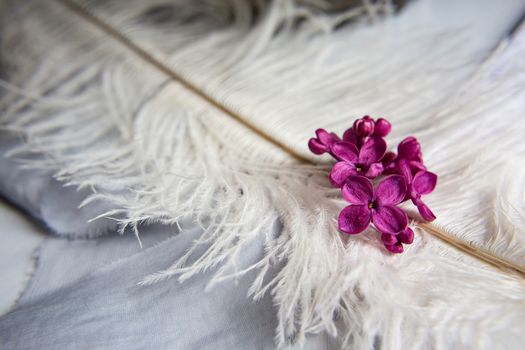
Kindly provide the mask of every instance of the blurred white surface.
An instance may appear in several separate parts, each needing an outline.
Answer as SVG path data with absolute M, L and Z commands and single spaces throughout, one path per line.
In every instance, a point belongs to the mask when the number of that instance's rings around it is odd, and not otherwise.
M 0 199 L 0 238 L 1 242 L 0 247 L 0 315 L 4 314 L 8 312 L 24 289 L 26 283 L 29 279 L 34 268 L 33 253 L 38 247 L 45 237 L 43 228 L 34 223 L 25 215 L 11 205 Z

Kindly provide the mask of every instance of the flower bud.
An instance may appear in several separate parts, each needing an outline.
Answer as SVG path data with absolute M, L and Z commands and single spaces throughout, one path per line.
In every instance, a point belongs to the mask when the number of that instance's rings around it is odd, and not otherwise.
M 367 137 L 373 134 L 374 130 L 374 120 L 368 116 L 364 116 L 364 117 L 355 121 L 353 126 L 354 132 L 355 133 L 357 137 Z
M 419 161 L 422 162 L 422 156 L 421 147 L 417 139 L 413 136 L 409 136 L 402 140 L 398 146 L 398 158 L 402 159 Z
M 376 136 L 384 137 L 388 135 L 391 129 L 391 124 L 386 119 L 380 118 L 375 122 L 374 133 L 372 133 Z

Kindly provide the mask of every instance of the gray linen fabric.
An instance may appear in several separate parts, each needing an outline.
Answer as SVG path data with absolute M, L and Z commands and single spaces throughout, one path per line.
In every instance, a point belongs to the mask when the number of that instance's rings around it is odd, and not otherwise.
M 140 249 L 134 235 L 112 236 L 91 240 L 78 240 L 72 241 L 56 238 L 47 240 L 40 249 L 39 266 L 32 281 L 15 309 L 0 319 L 0 343 L 6 349 L 273 349 L 276 323 L 274 308 L 270 294 L 255 302 L 246 296 L 253 275 L 249 274 L 236 280 L 225 281 L 206 291 L 211 272 L 204 273 L 180 284 L 175 278 L 150 286 L 138 286 L 139 282 L 147 275 L 166 268 L 179 256 L 184 253 L 201 232 L 199 228 L 190 225 L 177 235 L 173 235 L 174 228 L 158 225 L 141 229 L 144 247 Z M 263 255 L 262 241 L 246 247 L 240 268 L 259 259 Z M 336 349 L 335 340 L 322 335 L 309 340 L 303 349 Z
M 197 238 L 201 230 L 190 229 L 157 245 L 150 247 L 91 272 L 92 267 L 80 267 L 87 275 L 75 279 L 73 265 L 93 264 L 96 257 L 82 251 L 81 244 L 65 254 L 69 257 L 52 259 L 61 244 L 43 247 L 45 266 L 40 267 L 37 276 L 15 310 L 0 319 L 0 343 L 7 349 L 221 349 L 232 348 L 261 349 L 272 348 L 276 323 L 270 296 L 267 296 L 255 304 L 245 297 L 250 281 L 249 277 L 239 279 L 237 283 L 227 282 L 220 284 L 210 292 L 204 291 L 210 274 L 205 274 L 181 284 L 175 278 L 152 286 L 140 286 L 136 284 L 145 276 L 165 268 L 178 256 L 184 253 L 193 239 Z M 252 261 L 261 255 L 262 250 L 252 247 Z M 99 245 L 106 251 L 113 244 Z M 77 259 L 71 259 L 72 254 L 80 253 Z M 73 280 L 64 286 L 63 281 Z

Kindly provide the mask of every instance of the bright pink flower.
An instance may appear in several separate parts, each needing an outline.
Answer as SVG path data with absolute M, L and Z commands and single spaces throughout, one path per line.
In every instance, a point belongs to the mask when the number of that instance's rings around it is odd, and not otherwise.
M 383 166 L 380 161 L 386 151 L 387 146 L 385 141 L 379 137 L 369 137 L 360 149 L 350 142 L 337 142 L 332 147 L 332 154 L 341 161 L 334 165 L 330 174 L 330 180 L 334 186 L 341 187 L 349 176 L 356 175 L 363 175 L 369 178 L 374 178 L 381 174 L 383 170 Z
M 411 199 L 418 209 L 419 212 L 424 219 L 428 221 L 433 221 L 436 217 L 427 205 L 421 199 L 422 195 L 429 194 L 434 190 L 437 183 L 437 175 L 431 172 L 424 170 L 420 170 L 414 175 L 412 175 L 413 172 L 410 167 L 408 162 L 403 159 L 399 162 L 399 168 L 401 173 L 405 179 L 407 184 L 407 197 Z
M 391 175 L 383 179 L 379 184 L 375 192 L 371 181 L 365 177 L 361 176 L 353 176 L 347 179 L 342 189 L 342 195 L 351 204 L 343 209 L 340 214 L 338 219 L 339 229 L 343 232 L 350 234 L 356 234 L 365 230 L 371 222 L 381 233 L 395 234 L 405 230 L 408 223 L 408 219 L 406 213 L 396 205 L 401 203 L 405 197 L 406 193 L 406 184 L 404 178 L 398 175 Z
M 311 138 L 308 143 L 309 149 L 315 154 L 319 155 L 327 152 L 331 154 L 331 149 L 333 144 L 342 140 L 334 133 L 330 133 L 325 130 L 320 128 L 316 130 L 316 138 Z
M 382 233 L 381 239 L 386 249 L 393 253 L 402 253 L 404 249 L 403 248 L 403 244 L 412 244 L 414 237 L 414 233 L 410 227 L 407 227 L 406 229 L 396 234 Z

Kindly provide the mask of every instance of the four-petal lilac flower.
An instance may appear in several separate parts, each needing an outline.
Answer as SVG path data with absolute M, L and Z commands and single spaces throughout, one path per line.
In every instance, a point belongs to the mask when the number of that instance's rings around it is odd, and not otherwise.
M 341 212 L 338 219 L 339 229 L 343 232 L 350 234 L 356 234 L 365 230 L 371 221 L 380 232 L 391 234 L 395 234 L 406 229 L 408 223 L 408 219 L 406 213 L 396 206 L 405 199 L 406 189 L 406 184 L 404 178 L 398 175 L 391 175 L 384 178 L 379 184 L 375 192 L 371 181 L 365 177 L 361 176 L 353 176 L 347 179 L 342 189 L 342 195 L 351 205 L 344 208 Z
M 383 166 L 380 161 L 386 151 L 387 146 L 385 141 L 379 137 L 370 137 L 363 145 L 360 150 L 351 142 L 337 142 L 332 147 L 332 151 L 335 157 L 341 161 L 334 165 L 330 174 L 330 181 L 334 186 L 341 187 L 349 176 L 356 175 L 362 175 L 371 178 L 375 178 L 383 172 Z

